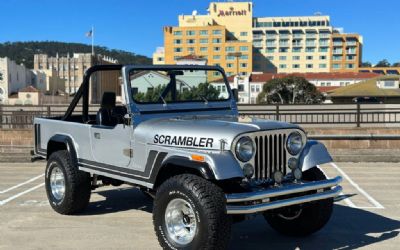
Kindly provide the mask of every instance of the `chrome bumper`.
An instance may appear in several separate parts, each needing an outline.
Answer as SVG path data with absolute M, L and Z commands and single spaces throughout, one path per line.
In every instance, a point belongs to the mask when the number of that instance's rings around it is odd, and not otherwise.
M 227 205 L 227 214 L 250 214 L 283 207 L 299 204 L 335 197 L 339 195 L 342 191 L 342 187 L 337 185 L 343 180 L 339 175 L 338 177 L 321 181 L 316 181 L 304 183 L 291 184 L 248 193 L 240 193 L 228 194 L 226 195 Z M 308 192 L 309 191 L 316 191 L 316 193 L 310 194 L 300 194 L 296 197 L 279 199 L 280 196 L 291 195 L 298 193 Z M 278 198 L 278 200 L 269 201 L 272 198 Z M 330 190 L 323 190 L 328 188 Z

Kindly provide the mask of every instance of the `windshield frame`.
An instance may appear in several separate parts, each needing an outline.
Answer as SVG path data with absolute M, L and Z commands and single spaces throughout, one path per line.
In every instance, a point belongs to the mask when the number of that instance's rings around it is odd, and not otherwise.
M 216 78 L 215 82 L 221 83 L 225 84 L 228 95 L 225 99 L 209 100 L 206 101 L 211 103 L 218 102 L 227 102 L 231 100 L 233 95 L 231 88 L 224 71 L 221 67 L 217 66 L 197 65 L 152 65 L 150 66 L 125 66 L 123 69 L 124 73 L 126 96 L 130 103 L 134 103 L 141 106 L 146 105 L 159 104 L 163 104 L 169 106 L 173 105 L 177 105 L 185 103 L 206 103 L 201 96 L 199 100 L 189 100 L 171 101 L 164 103 L 159 101 L 149 102 L 141 102 L 134 99 L 131 93 L 131 87 L 130 75 L 132 71 L 166 71 L 164 72 L 181 70 L 183 71 L 187 70 L 210 71 L 217 71 L 222 75 L 218 78 Z M 176 79 L 176 83 L 181 80 Z M 168 87 L 171 82 L 169 82 L 167 86 Z

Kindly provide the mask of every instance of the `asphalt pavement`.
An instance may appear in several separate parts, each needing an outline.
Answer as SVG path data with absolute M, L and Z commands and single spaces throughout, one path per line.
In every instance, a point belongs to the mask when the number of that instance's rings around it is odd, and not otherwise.
M 153 229 L 152 218 L 152 200 L 143 195 L 139 190 L 126 185 L 119 187 L 105 187 L 95 190 L 92 194 L 90 205 L 84 213 L 72 216 L 59 215 L 52 210 L 48 203 L 44 188 L 44 161 L 35 163 L 0 163 L 0 249 L 160 249 Z M 329 177 L 340 175 L 344 178 L 342 185 L 345 191 L 337 200 L 332 217 L 327 226 L 314 235 L 304 238 L 299 238 L 282 236 L 271 229 L 261 216 L 233 225 L 229 249 L 399 249 L 400 241 L 400 163 L 338 163 L 321 166 Z

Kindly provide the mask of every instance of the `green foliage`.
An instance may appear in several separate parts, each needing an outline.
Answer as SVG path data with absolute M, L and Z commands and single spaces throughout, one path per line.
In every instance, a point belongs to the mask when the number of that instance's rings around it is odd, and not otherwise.
M 72 56 L 72 53 L 91 53 L 91 46 L 86 44 L 49 41 L 40 42 L 34 41 L 28 42 L 10 42 L 0 43 L 0 57 L 7 57 L 15 61 L 19 64 L 22 63 L 29 68 L 33 68 L 34 54 L 47 54 L 50 56 L 54 56 L 58 53 L 60 57 L 69 54 Z M 118 60 L 119 63 L 124 64 L 140 64 L 145 65 L 152 64 L 152 60 L 146 56 L 138 55 L 134 53 L 121 50 L 110 49 L 102 46 L 95 46 L 95 53 L 105 55 Z
M 371 63 L 367 61 L 368 62 L 362 62 L 361 65 L 363 67 L 372 67 L 372 64 Z
M 390 67 L 390 64 L 387 59 L 384 59 L 380 61 L 373 67 Z
M 3 76 L 1 72 L 0 74 L 0 81 L 4 80 L 3 79 Z
M 400 67 L 400 62 L 396 62 L 391 65 L 394 67 Z
M 324 96 L 319 92 L 315 86 L 302 77 L 290 76 L 282 78 L 269 80 L 263 87 L 263 91 L 259 95 L 257 99 L 258 103 L 263 104 L 318 104 L 324 102 Z
M 209 100 L 219 100 L 219 91 L 215 87 L 208 83 L 201 83 L 197 86 L 195 86 L 190 89 L 186 89 L 180 92 L 177 92 L 177 101 L 184 101 L 203 100 L 201 96 Z M 166 85 L 159 85 L 154 88 L 149 88 L 146 93 L 142 92 L 137 93 L 134 97 L 134 100 L 141 102 L 162 102 L 160 96 L 163 91 L 166 87 Z M 172 102 L 171 94 L 169 93 L 164 99 L 168 102 Z

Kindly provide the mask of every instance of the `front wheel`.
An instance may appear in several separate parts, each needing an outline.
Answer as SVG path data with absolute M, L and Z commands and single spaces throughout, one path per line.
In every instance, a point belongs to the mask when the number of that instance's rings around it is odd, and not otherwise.
M 221 189 L 212 183 L 197 176 L 188 174 L 185 174 L 172 177 L 163 183 L 157 191 L 154 203 L 153 214 L 153 222 L 156 233 L 161 246 L 165 249 L 225 249 L 229 243 L 231 223 L 230 217 L 226 214 L 225 199 L 224 194 Z
M 321 229 L 329 220 L 331 216 L 333 208 L 333 198 L 328 198 L 330 199 L 321 200 L 303 204 L 291 206 L 265 212 L 264 217 L 272 228 L 283 234 L 293 236 L 307 236 Z M 303 179 L 307 181 L 312 181 L 325 180 L 326 178 L 323 172 L 317 167 L 313 167 L 303 173 Z

